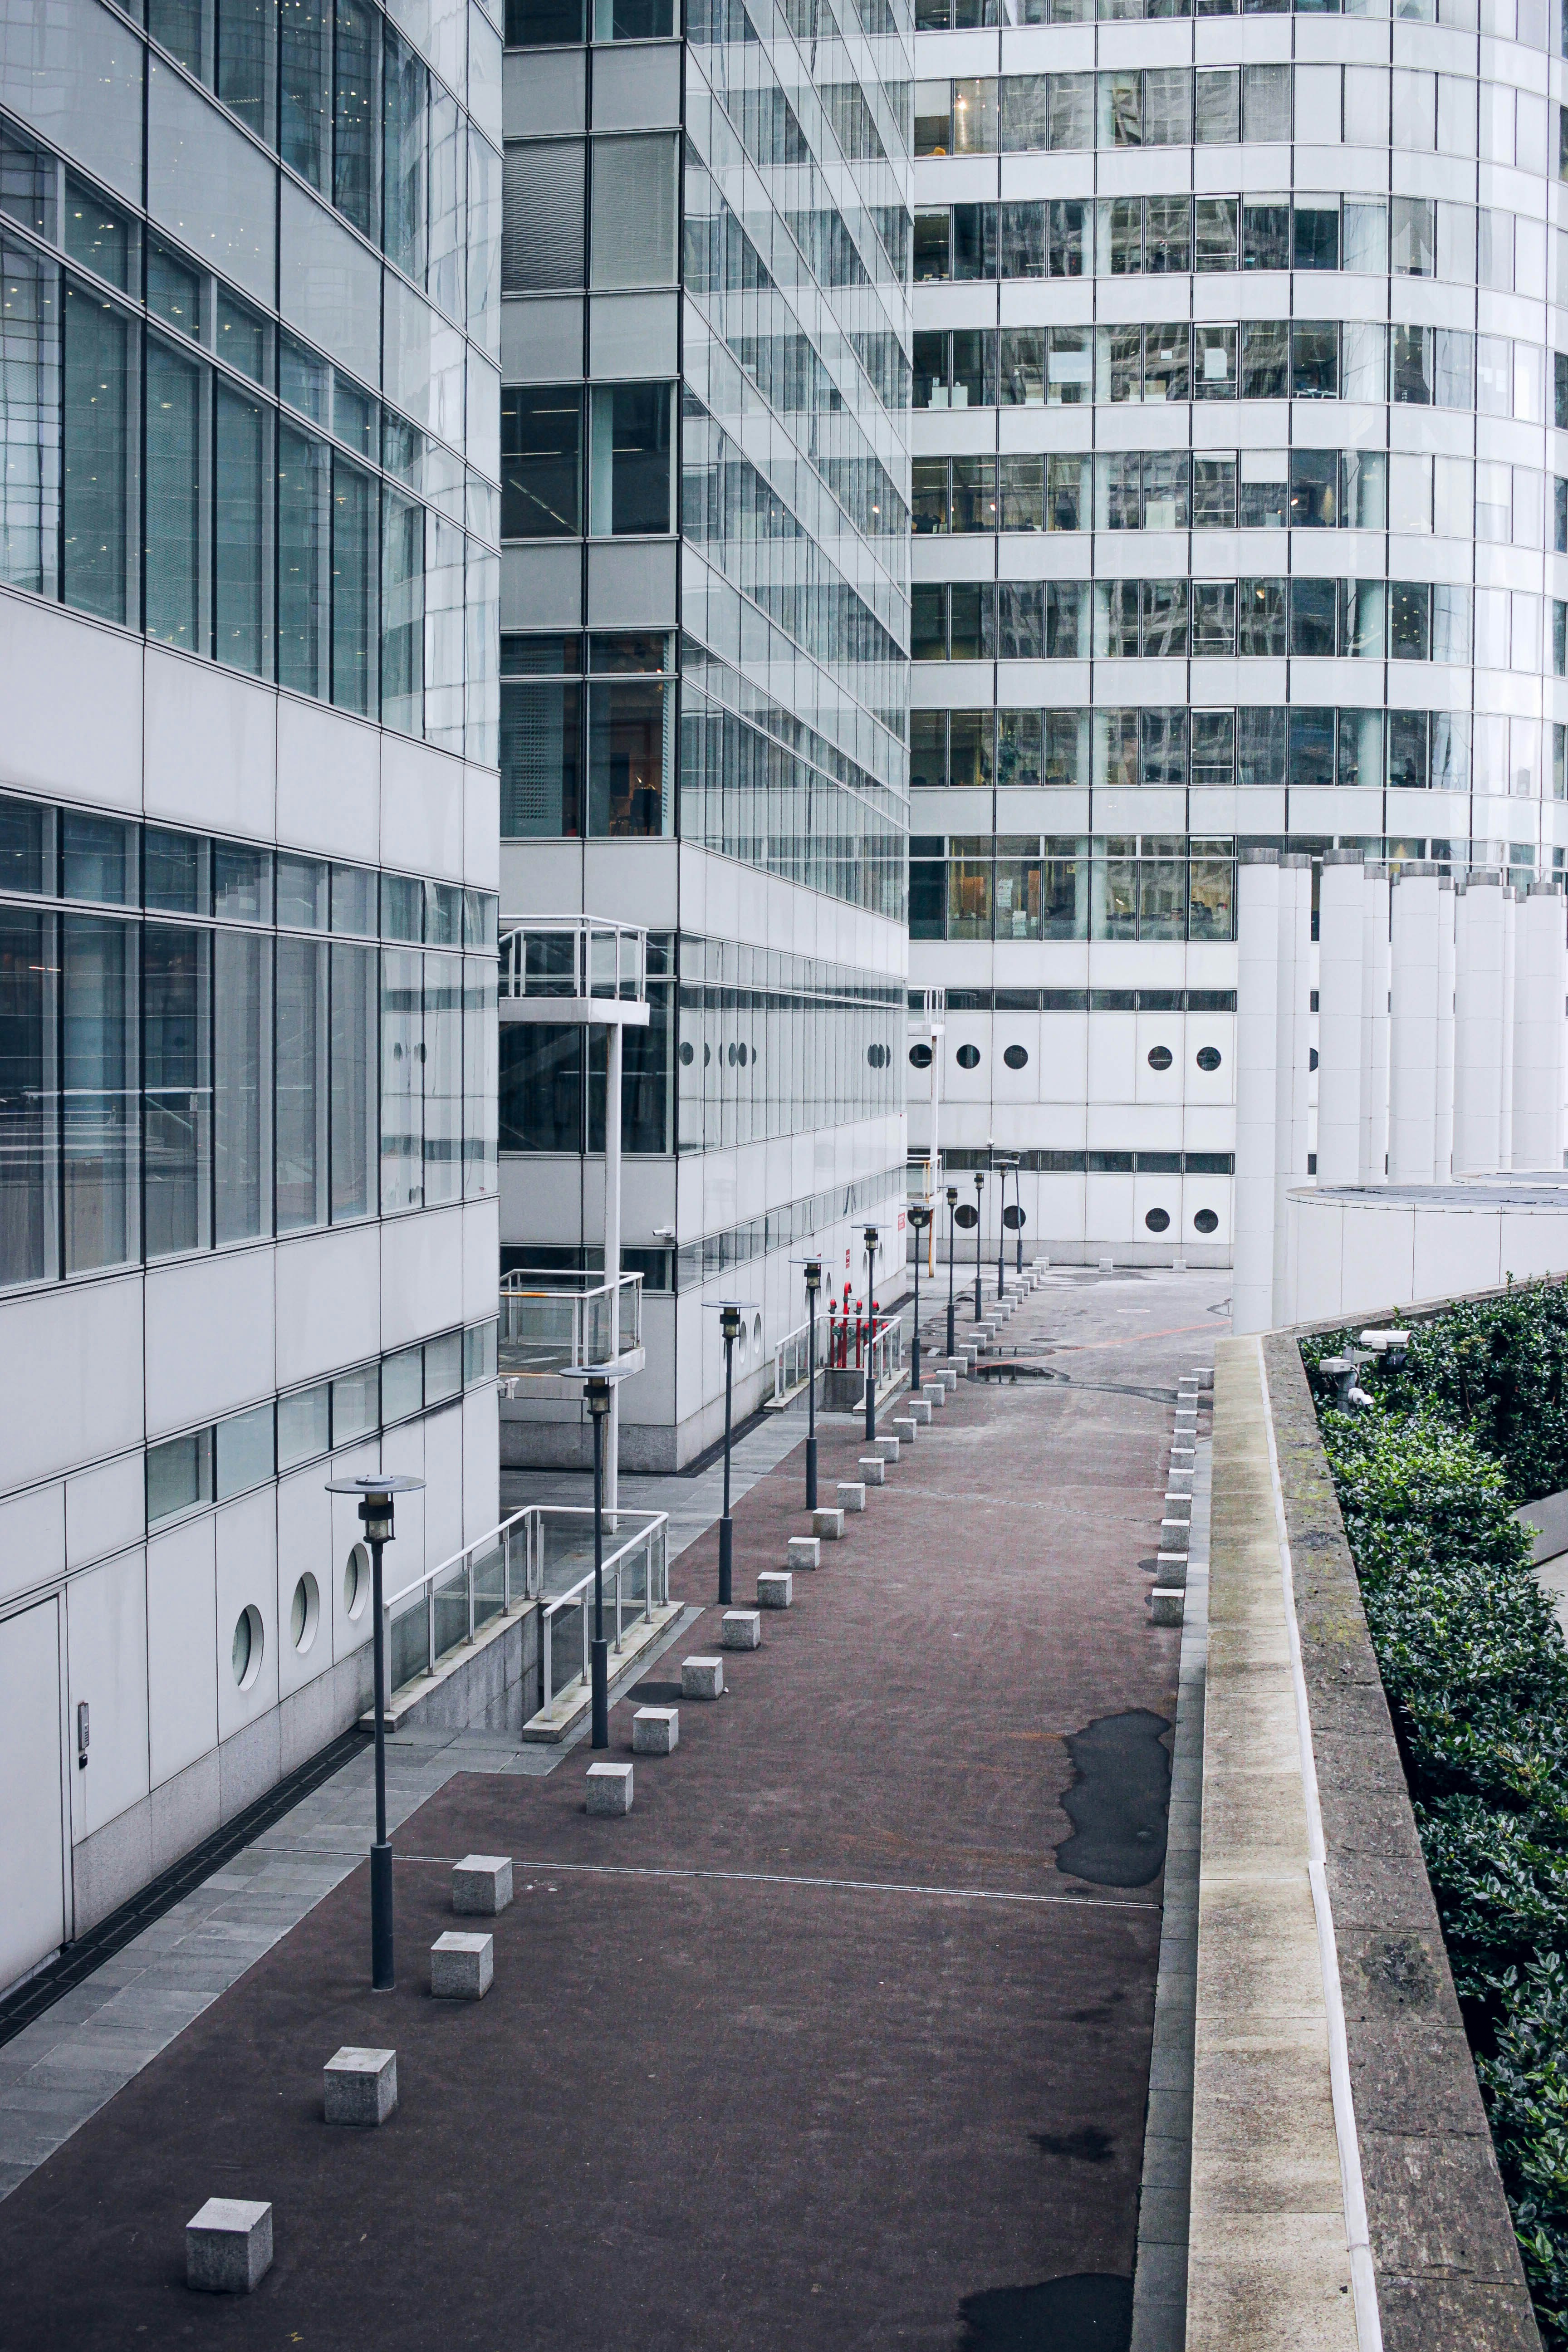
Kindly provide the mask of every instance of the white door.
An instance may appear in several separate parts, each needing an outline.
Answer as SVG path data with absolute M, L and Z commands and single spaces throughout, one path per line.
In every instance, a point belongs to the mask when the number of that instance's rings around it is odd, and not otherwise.
M 61 1781 L 60 1653 L 58 1600 L 51 1599 L 0 1623 L 0 1991 L 57 1949 L 65 1940 L 65 1846 Z

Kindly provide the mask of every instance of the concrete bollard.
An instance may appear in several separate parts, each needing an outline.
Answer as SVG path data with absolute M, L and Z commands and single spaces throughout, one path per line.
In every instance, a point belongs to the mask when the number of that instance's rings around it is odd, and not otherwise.
M 787 1565 L 793 1570 L 813 1570 L 820 1568 L 821 1540 L 818 1536 L 789 1538 L 787 1545 Z
M 1184 1593 L 1179 1590 L 1155 1588 L 1150 1595 L 1152 1623 L 1156 1625 L 1180 1627 L 1184 1621 Z
M 186 2226 L 187 2287 L 196 2291 L 227 2294 L 246 2294 L 254 2291 L 273 2263 L 272 2204 L 216 2197 L 208 2200 Z
M 1177 1521 L 1167 1518 L 1162 1521 L 1160 1535 L 1160 1552 L 1162 1556 L 1185 1555 L 1189 1548 L 1190 1533 L 1190 1523 L 1184 1519 Z
M 901 1440 L 912 1444 L 918 1435 L 920 1424 L 910 1416 L 895 1417 L 893 1428 Z
M 1190 1469 L 1168 1470 L 1166 1497 L 1167 1503 L 1173 1498 L 1180 1498 L 1191 1502 L 1194 1475 Z
M 887 1464 L 880 1455 L 859 1458 L 857 1465 L 860 1477 L 860 1484 L 866 1487 L 882 1487 L 886 1483 Z
M 900 1441 L 897 1436 L 879 1435 L 872 1441 L 871 1451 L 879 1456 L 886 1464 L 897 1465 L 900 1457 Z
M 694 1656 L 683 1660 L 681 1665 L 681 1690 L 683 1698 L 697 1701 L 717 1700 L 723 1693 L 723 1667 L 721 1656 Z
M 596 1761 L 588 1768 L 586 1775 L 586 1810 L 589 1815 L 597 1818 L 617 1818 L 628 1815 L 633 1807 L 634 1766 Z
M 721 1622 L 724 1646 L 731 1650 L 755 1650 L 761 1646 L 760 1612 L 732 1609 L 724 1613 Z
M 1187 1580 L 1188 1557 L 1186 1552 L 1162 1549 L 1156 1556 L 1155 1580 L 1157 1585 L 1167 1588 L 1184 1588 Z
M 793 1604 L 793 1579 L 789 1571 L 760 1571 L 757 1580 L 757 1599 L 759 1609 L 789 1609 Z
M 512 1863 L 510 1857 L 470 1854 L 454 1866 L 452 1876 L 452 1909 L 459 1915 L 499 1916 L 513 1899 Z
M 958 1375 L 955 1370 L 945 1367 L 940 1369 L 930 1376 L 933 1382 L 941 1385 L 946 1393 L 954 1393 L 957 1388 Z
M 927 1382 L 922 1374 L 922 1399 L 914 1400 L 915 1404 L 924 1400 L 927 1410 L 927 1420 L 932 1411 L 944 1408 L 947 1402 L 947 1391 L 945 1385 L 935 1381 Z
M 837 1501 L 839 1510 L 847 1513 L 864 1512 L 867 1507 L 867 1491 L 864 1483 L 843 1481 L 837 1485 Z
M 839 1508 L 821 1507 L 813 1513 L 813 1533 L 818 1539 L 836 1540 L 842 1538 L 844 1531 L 844 1512 Z
M 378 2126 L 395 2112 L 397 2103 L 396 2057 L 394 2050 L 346 2046 L 340 2048 L 323 2070 L 324 2116 L 327 2124 L 357 2126 Z
M 671 1706 L 644 1706 L 635 1710 L 633 1717 L 633 1747 L 635 1754 L 663 1756 L 670 1754 L 679 1743 L 679 1710 Z
M 431 1947 L 431 1993 L 437 1999 L 478 2000 L 482 1999 L 493 1982 L 493 1937 L 488 1933 L 447 1931 Z
M 906 1411 L 908 1415 L 919 1423 L 930 1424 L 933 1409 L 930 1401 L 922 1395 L 906 1399 Z

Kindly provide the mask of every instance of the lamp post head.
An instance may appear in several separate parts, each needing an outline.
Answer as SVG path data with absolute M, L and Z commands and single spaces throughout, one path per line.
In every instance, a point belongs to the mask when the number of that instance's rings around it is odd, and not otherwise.
M 879 1230 L 876 1225 L 868 1223 L 864 1229 L 863 1235 L 865 1245 L 868 1253 L 874 1253 L 879 1244 Z
M 424 1490 L 425 1480 L 403 1474 L 381 1473 L 327 1482 L 327 1492 L 358 1496 L 360 1505 L 359 1514 L 368 1540 L 384 1542 L 394 1540 L 394 1497 L 398 1494 Z
M 811 1259 L 806 1262 L 804 1274 L 805 1285 L 808 1294 L 814 1297 L 821 1286 L 822 1276 L 822 1266 L 819 1259 Z
M 611 1381 L 602 1374 L 594 1374 L 587 1379 L 584 1386 L 584 1397 L 590 1414 L 598 1420 L 609 1415 L 613 1392 Z
M 945 1198 L 951 1211 L 956 1204 L 959 1197 L 959 1188 L 955 1185 L 949 1184 L 945 1189 Z
M 973 1177 L 974 1187 L 978 1195 L 983 1189 L 984 1179 L 984 1172 L 976 1171 Z
M 911 1227 L 917 1234 L 922 1231 L 931 1221 L 931 1213 L 928 1208 L 920 1204 L 911 1204 L 908 1211 L 908 1219 Z
M 741 1328 L 741 1309 L 737 1304 L 726 1303 L 721 1307 L 721 1331 L 726 1345 L 731 1345 L 739 1336 Z

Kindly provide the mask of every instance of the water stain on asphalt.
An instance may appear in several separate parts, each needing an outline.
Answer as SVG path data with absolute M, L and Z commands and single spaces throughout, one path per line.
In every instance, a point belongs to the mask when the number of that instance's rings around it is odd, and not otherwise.
M 1091 2163 L 1101 2163 L 1109 2160 L 1113 2152 L 1114 2142 L 1111 2137 L 1099 2127 L 1084 2126 L 1067 2134 L 1035 2133 L 1029 2137 L 1044 2155 L 1071 2158 Z
M 1075 1780 L 1060 1800 L 1074 1830 L 1055 1847 L 1058 1870 L 1091 1884 L 1127 1888 L 1146 1885 L 1159 1874 L 1164 1860 L 1171 1761 L 1162 1736 L 1171 1728 L 1168 1719 L 1147 1709 L 1135 1709 L 1097 1719 L 1065 1741 L 1075 1769 Z
M 959 2305 L 963 2329 L 956 2352 L 1126 2352 L 1131 2339 L 1132 2281 L 1109 2274 L 1078 2273 L 1024 2287 L 995 2288 L 970 2295 Z

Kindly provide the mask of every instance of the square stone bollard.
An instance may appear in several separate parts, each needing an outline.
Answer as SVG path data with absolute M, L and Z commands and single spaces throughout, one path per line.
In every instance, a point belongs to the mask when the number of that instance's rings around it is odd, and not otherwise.
M 396 2057 L 394 2050 L 345 2046 L 340 2049 L 323 2069 L 325 2121 L 330 2125 L 377 2126 L 395 2112 L 397 2103 Z
M 724 1646 L 731 1650 L 754 1650 L 761 1646 L 761 1626 L 759 1611 L 733 1609 L 726 1612 L 721 1621 Z
M 1152 1621 L 1156 1625 L 1180 1627 L 1184 1622 L 1184 1594 L 1181 1590 L 1156 1587 L 1151 1594 Z
M 787 1564 L 791 1570 L 815 1570 L 820 1567 L 821 1549 L 821 1538 L 816 1536 L 789 1538 L 787 1545 Z
M 896 1433 L 901 1440 L 912 1444 L 918 1435 L 920 1424 L 910 1416 L 907 1415 L 895 1418 L 893 1425 Z
M 1184 1588 L 1187 1580 L 1188 1555 L 1184 1551 L 1170 1551 L 1163 1549 L 1156 1555 L 1155 1580 L 1158 1585 L 1168 1588 Z
M 930 1381 L 922 1373 L 922 1398 L 926 1404 L 928 1420 L 932 1411 L 944 1408 L 947 1401 L 947 1391 L 945 1385 L 940 1382 Z M 917 1398 L 916 1402 L 922 1401 Z
M 880 1456 L 884 1463 L 896 1465 L 900 1457 L 900 1438 L 889 1435 L 879 1435 L 872 1441 L 871 1451 Z
M 447 1931 L 431 1946 L 431 1993 L 437 1999 L 478 2000 L 485 1997 L 493 1980 L 493 1937 L 488 1933 Z
M 931 1401 L 923 1396 L 912 1396 L 906 1400 L 906 1411 L 908 1415 L 919 1423 L 929 1424 L 931 1419 L 932 1408 Z
M 1167 1503 L 1175 1497 L 1191 1502 L 1194 1475 L 1191 1469 L 1169 1470 L 1166 1495 Z
M 723 1664 L 720 1656 L 691 1656 L 683 1660 L 681 1665 L 681 1690 L 683 1698 L 693 1700 L 715 1700 L 723 1694 Z
M 1178 1521 L 1166 1517 L 1162 1522 L 1160 1536 L 1160 1549 L 1163 1554 L 1185 1554 L 1189 1547 L 1190 1534 L 1190 1522 L 1184 1518 Z
M 887 1464 L 880 1455 L 859 1458 L 857 1465 L 859 1475 L 860 1484 L 865 1487 L 880 1487 L 886 1485 Z
M 930 1376 L 932 1382 L 939 1385 L 948 1393 L 953 1393 L 956 1390 L 958 1378 L 957 1372 L 950 1368 L 941 1368 Z
M 636 1710 L 633 1717 L 633 1747 L 635 1754 L 661 1756 L 670 1754 L 679 1743 L 679 1711 L 676 1707 L 659 1706 L 643 1706 Z
M 512 1861 L 510 1857 L 470 1854 L 454 1866 L 452 1876 L 452 1909 L 458 1915 L 499 1916 L 513 1899 Z
M 597 1762 L 588 1768 L 586 1777 L 586 1811 L 593 1817 L 617 1818 L 629 1814 L 633 1807 L 634 1769 L 632 1765 Z
M 216 2197 L 209 2200 L 186 2226 L 187 2287 L 196 2291 L 244 2294 L 254 2291 L 273 2263 L 272 2204 Z
M 838 1508 L 845 1513 L 865 1512 L 867 1505 L 867 1495 L 865 1484 L 858 1482 L 839 1482 L 837 1486 L 837 1500 Z
M 760 1571 L 757 1580 L 757 1601 L 760 1609 L 788 1610 L 793 1604 L 793 1578 L 788 1570 Z
M 837 1540 L 844 1536 L 844 1511 L 839 1507 L 820 1507 L 813 1513 L 813 1533 L 818 1539 Z

